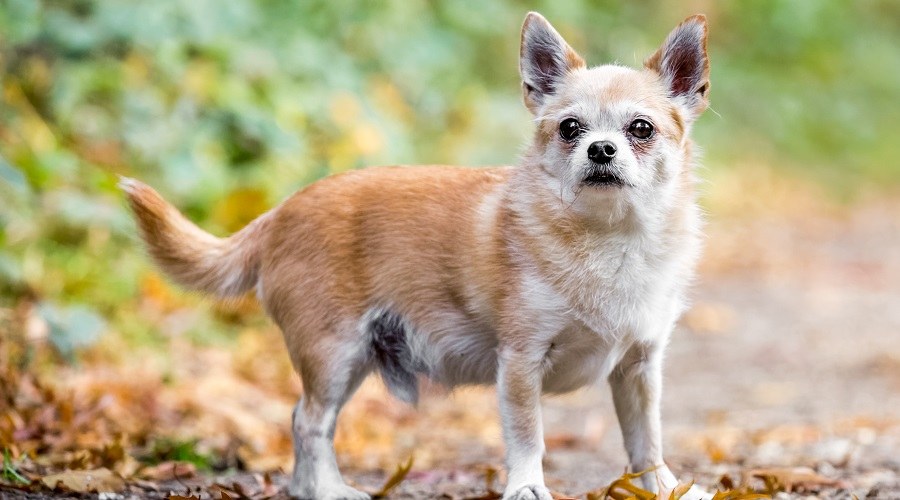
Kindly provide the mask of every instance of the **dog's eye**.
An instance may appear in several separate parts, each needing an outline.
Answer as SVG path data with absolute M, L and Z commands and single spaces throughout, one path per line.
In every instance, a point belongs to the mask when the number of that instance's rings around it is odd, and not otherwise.
M 562 121 L 559 128 L 560 137 L 567 141 L 572 141 L 580 135 L 582 130 L 581 125 L 575 118 L 569 118 Z
M 628 129 L 629 134 L 639 139 L 647 139 L 654 133 L 654 126 L 649 122 L 642 119 L 635 119 L 630 125 Z

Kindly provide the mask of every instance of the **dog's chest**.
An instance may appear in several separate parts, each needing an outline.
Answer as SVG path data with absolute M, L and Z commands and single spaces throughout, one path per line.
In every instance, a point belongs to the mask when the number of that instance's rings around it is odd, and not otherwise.
M 551 346 L 546 358 L 547 367 L 544 385 L 546 392 L 566 392 L 591 383 L 599 377 L 606 377 L 635 342 L 654 342 L 667 335 L 681 307 L 681 291 L 686 281 L 676 254 L 668 255 L 624 239 L 613 239 L 577 254 L 578 258 L 562 259 L 549 266 L 545 264 L 526 279 L 526 302 L 536 319 L 536 326 L 544 332 Z
M 670 321 L 671 309 L 678 308 L 681 294 L 687 280 L 682 257 L 677 249 L 664 247 L 658 243 L 638 238 L 614 237 L 601 242 L 583 246 L 580 250 L 543 266 L 543 272 L 538 274 L 539 287 L 544 297 L 554 297 L 548 302 L 556 306 L 556 314 L 574 321 L 572 327 L 580 323 L 590 331 L 605 337 L 630 338 L 649 340 L 661 326 L 657 323 Z

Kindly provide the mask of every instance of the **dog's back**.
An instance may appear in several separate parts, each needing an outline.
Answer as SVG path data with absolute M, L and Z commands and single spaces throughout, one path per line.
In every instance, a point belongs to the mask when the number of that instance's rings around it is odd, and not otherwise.
M 303 355 L 315 343 L 335 331 L 350 335 L 360 333 L 360 341 L 365 343 L 370 320 L 388 313 L 402 319 L 402 323 L 430 336 L 415 347 L 417 358 L 427 357 L 429 351 L 451 360 L 453 351 L 481 352 L 490 357 L 496 341 L 484 333 L 491 321 L 484 317 L 506 278 L 494 234 L 496 201 L 501 195 L 509 170 L 435 167 L 384 167 L 351 172 L 323 180 L 293 196 L 278 208 L 266 235 L 260 277 L 260 297 L 270 315 L 282 328 L 297 368 L 304 364 Z M 492 376 L 494 362 L 482 363 L 468 355 L 459 361 L 476 368 L 439 368 L 440 363 L 422 360 L 433 379 L 453 385 Z M 465 339 L 487 343 L 486 349 L 470 349 Z M 409 343 L 418 342 L 410 332 Z

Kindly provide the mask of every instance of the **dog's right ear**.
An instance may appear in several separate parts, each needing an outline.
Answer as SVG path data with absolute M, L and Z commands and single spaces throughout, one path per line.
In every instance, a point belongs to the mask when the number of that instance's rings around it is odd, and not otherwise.
M 585 62 L 567 43 L 545 18 L 536 12 L 530 12 L 526 17 L 522 29 L 520 52 L 520 71 L 523 87 L 525 104 L 532 113 L 536 114 L 548 95 L 554 94 L 563 77 L 572 70 L 585 67 Z

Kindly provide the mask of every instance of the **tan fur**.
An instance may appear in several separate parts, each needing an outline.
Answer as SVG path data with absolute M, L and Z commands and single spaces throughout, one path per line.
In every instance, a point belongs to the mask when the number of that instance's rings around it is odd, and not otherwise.
M 130 204 L 139 224 L 142 238 L 147 242 L 149 252 L 155 261 L 174 281 L 188 288 L 226 297 L 243 294 L 257 283 L 260 257 L 259 248 L 260 239 L 265 233 L 269 218 L 268 214 L 261 216 L 242 230 L 228 238 L 217 238 L 205 232 L 186 219 L 150 187 L 136 180 L 123 178 L 120 185 L 128 196 Z
M 355 171 L 325 179 L 288 199 L 274 214 L 269 237 L 264 241 L 261 277 L 262 299 L 270 315 L 283 327 L 288 347 L 298 368 L 303 370 L 305 352 L 316 348 L 316 341 L 335 329 L 342 330 L 341 318 L 356 318 L 372 307 L 388 305 L 405 312 L 413 324 L 426 324 L 432 310 L 475 308 L 482 299 L 501 302 L 509 272 L 498 255 L 503 242 L 494 240 L 493 225 L 480 227 L 488 234 L 478 233 L 479 205 L 485 197 L 500 190 L 509 174 L 509 169 L 462 169 L 447 167 L 386 167 Z

